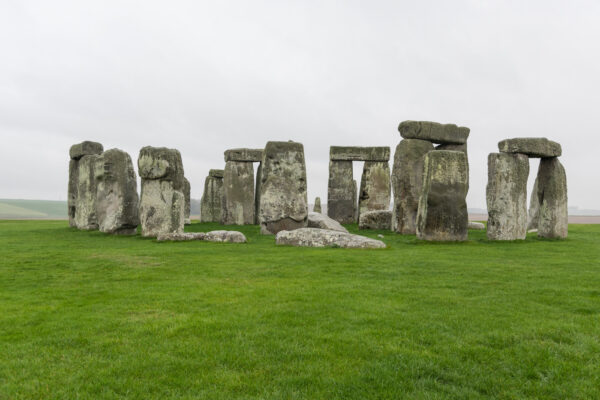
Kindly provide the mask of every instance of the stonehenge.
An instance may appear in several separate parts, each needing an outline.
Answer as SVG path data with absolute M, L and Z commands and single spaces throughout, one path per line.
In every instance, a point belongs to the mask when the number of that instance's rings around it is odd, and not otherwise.
M 356 222 L 361 212 L 379 210 L 388 210 L 391 194 L 391 181 L 389 167 L 390 147 L 353 147 L 331 146 L 330 151 L 327 209 L 328 216 L 341 223 L 351 223 Z M 365 161 L 360 186 L 360 193 L 357 206 L 356 183 L 353 178 L 352 161 Z
M 223 188 L 223 181 L 224 171 L 219 169 L 211 169 L 205 180 L 204 191 L 201 200 L 201 209 L 200 222 L 221 222 L 222 218 Z
M 88 141 L 83 142 L 72 146 L 69 151 L 70 159 L 69 165 L 68 198 L 67 204 L 68 210 L 69 226 L 84 230 L 93 230 L 98 228 L 98 224 L 96 214 L 96 187 L 94 173 L 95 162 L 97 158 L 103 151 L 103 147 L 100 143 Z
M 239 148 L 224 151 L 225 165 L 223 176 L 222 217 L 221 223 L 225 225 L 243 225 L 256 223 L 256 199 L 258 191 L 255 191 L 253 162 L 262 162 L 263 149 L 253 149 Z
M 561 145 L 545 138 L 514 138 L 504 140 L 498 143 L 499 153 L 490 153 L 488 169 L 488 189 L 487 198 L 489 215 L 488 220 L 488 240 L 510 240 L 525 239 L 527 231 L 537 229 L 538 238 L 566 238 L 568 234 L 568 202 L 566 173 L 558 158 L 562 153 Z M 529 169 L 529 158 L 541 158 L 536 180 L 530 201 L 529 214 L 527 210 L 527 181 Z
M 303 144 L 294 142 L 273 142 L 266 143 L 263 155 L 260 188 L 259 221 L 262 234 L 276 234 L 283 230 L 292 230 L 307 226 L 308 209 L 306 171 Z

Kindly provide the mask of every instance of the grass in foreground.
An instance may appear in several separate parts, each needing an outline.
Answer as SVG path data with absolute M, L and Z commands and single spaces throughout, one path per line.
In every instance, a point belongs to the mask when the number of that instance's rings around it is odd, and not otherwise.
M 385 233 L 386 250 L 308 249 L 275 246 L 273 237 L 258 235 L 258 227 L 229 227 L 244 232 L 251 242 L 243 245 L 196 242 L 162 243 L 138 237 L 112 237 L 96 232 L 83 232 L 68 228 L 66 221 L 0 221 L 0 399 L 63 398 L 348 399 L 445 399 L 600 398 L 600 226 L 571 225 L 568 241 L 542 241 L 533 236 L 520 243 L 487 242 L 484 232 L 470 232 L 470 242 L 459 244 L 420 243 L 413 237 L 373 231 L 368 236 Z M 192 224 L 187 231 L 205 231 L 222 228 L 215 224 Z

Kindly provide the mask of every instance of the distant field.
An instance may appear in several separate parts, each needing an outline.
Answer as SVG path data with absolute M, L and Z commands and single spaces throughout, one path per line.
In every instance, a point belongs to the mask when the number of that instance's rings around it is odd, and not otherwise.
M 7 199 L 0 199 L 0 219 L 66 219 L 68 215 L 67 212 L 67 201 L 35 200 Z
M 542 240 L 530 234 L 526 241 L 513 243 L 488 242 L 481 231 L 470 231 L 468 243 L 438 244 L 419 242 L 413 237 L 375 231 L 365 233 L 372 238 L 383 233 L 387 250 L 307 249 L 275 246 L 273 236 L 259 236 L 257 226 L 226 227 L 244 232 L 251 242 L 237 245 L 198 242 L 162 243 L 139 237 L 114 237 L 95 232 L 83 232 L 68 228 L 66 221 L 0 221 L 0 399 L 52 398 L 348 399 L 600 399 L 600 225 L 571 225 L 567 241 Z M 194 224 L 185 228 L 189 231 L 205 231 L 223 228 L 216 224 Z

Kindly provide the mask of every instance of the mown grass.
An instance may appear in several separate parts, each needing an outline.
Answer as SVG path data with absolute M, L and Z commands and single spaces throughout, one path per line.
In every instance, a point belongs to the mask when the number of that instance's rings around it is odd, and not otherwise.
M 387 250 L 305 249 L 275 246 L 273 237 L 258 235 L 258 227 L 231 227 L 247 234 L 249 244 L 161 243 L 139 237 L 112 237 L 96 232 L 83 232 L 68 228 L 66 221 L 0 221 L 0 399 L 74 398 L 333 399 L 524 399 L 600 399 L 600 226 L 571 225 L 568 241 L 538 240 L 534 235 L 519 243 L 487 242 L 483 232 L 470 232 L 470 242 L 459 244 L 420 243 L 413 237 L 373 231 L 368 236 L 384 233 Z M 192 224 L 187 231 L 205 231 L 222 228 L 214 224 Z

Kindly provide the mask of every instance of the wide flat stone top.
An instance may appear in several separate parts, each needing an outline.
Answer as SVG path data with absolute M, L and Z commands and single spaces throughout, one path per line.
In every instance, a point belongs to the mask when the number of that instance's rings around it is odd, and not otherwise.
M 389 161 L 390 157 L 390 147 L 369 147 L 347 146 L 330 146 L 330 160 L 335 161 Z
M 521 153 L 533 158 L 542 158 L 559 157 L 562 153 L 562 149 L 560 144 L 556 142 L 548 140 L 547 138 L 514 138 L 504 140 L 498 143 L 498 145 L 500 152 L 509 153 Z
M 261 162 L 263 154 L 263 149 L 236 148 L 237 149 L 230 149 L 225 151 L 224 154 L 225 162 L 231 161 L 248 162 Z
M 209 171 L 209 175 L 210 177 L 223 178 L 224 170 L 222 169 L 210 169 Z
M 470 132 L 470 129 L 466 127 L 460 127 L 454 124 L 441 124 L 436 122 L 422 121 L 402 121 L 398 127 L 401 137 L 408 139 L 417 139 L 426 140 L 434 143 L 443 144 L 462 144 L 466 143 Z
M 77 160 L 86 155 L 97 155 L 102 154 L 103 150 L 103 145 L 97 142 L 89 141 L 85 141 L 78 144 L 71 146 L 69 153 L 72 160 Z

